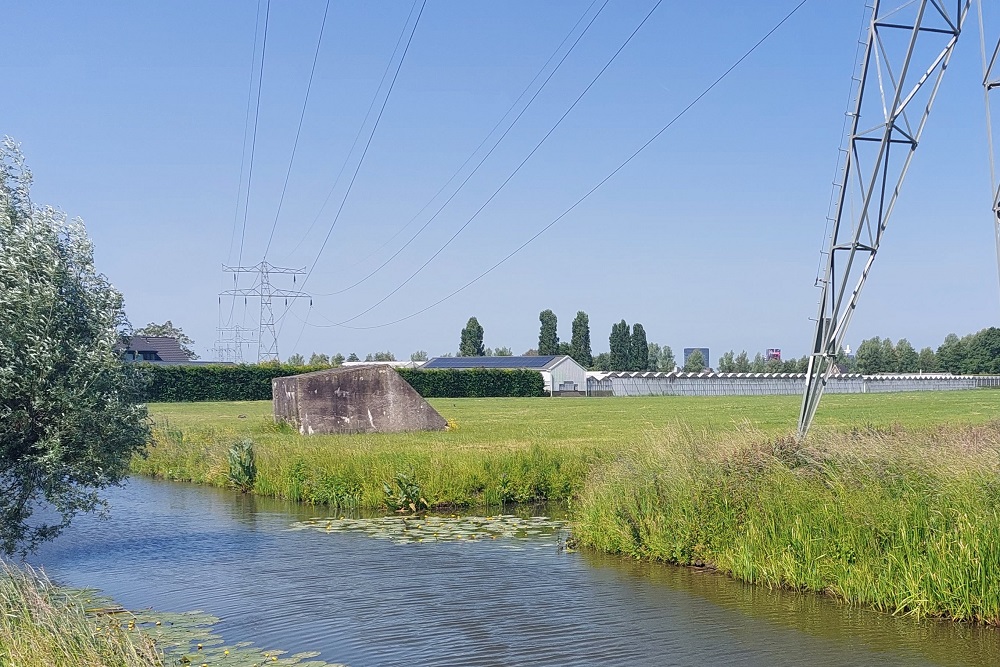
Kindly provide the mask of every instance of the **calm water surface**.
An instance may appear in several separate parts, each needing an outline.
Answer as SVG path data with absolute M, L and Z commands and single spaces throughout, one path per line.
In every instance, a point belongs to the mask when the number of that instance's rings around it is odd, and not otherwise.
M 463 543 L 397 544 L 360 534 L 289 530 L 292 523 L 324 512 L 320 509 L 260 500 L 210 488 L 137 479 L 110 494 L 112 513 L 105 522 L 86 517 L 34 558 L 54 579 L 72 586 L 99 588 L 126 607 L 176 611 L 201 610 L 223 619 L 216 628 L 228 642 L 251 640 L 260 646 L 295 652 L 317 650 L 325 661 L 367 665 L 1000 665 L 1000 632 L 938 622 L 919 622 L 841 606 L 820 596 L 772 591 L 746 586 L 714 574 L 560 550 L 558 538 L 502 539 Z

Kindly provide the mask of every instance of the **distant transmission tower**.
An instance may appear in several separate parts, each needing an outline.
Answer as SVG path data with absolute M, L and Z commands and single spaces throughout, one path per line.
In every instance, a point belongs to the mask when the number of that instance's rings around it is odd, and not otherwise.
M 844 339 L 861 291 L 871 269 L 902 184 L 970 8 L 971 0 L 915 0 L 887 10 L 876 0 L 872 4 L 867 38 L 850 123 L 850 131 L 846 159 L 834 193 L 835 208 L 831 218 L 833 228 L 825 258 L 826 269 L 817 282 L 822 291 L 798 428 L 798 438 L 805 438 Z
M 218 336 L 214 350 L 219 360 L 237 363 L 241 363 L 245 361 L 243 353 L 244 346 L 256 345 L 258 340 L 254 330 L 237 324 L 230 327 L 217 327 Z
M 236 288 L 221 292 L 219 297 L 226 296 L 260 299 L 260 314 L 257 338 L 258 350 L 258 362 L 279 361 L 278 343 L 275 331 L 273 299 L 284 299 L 286 306 L 290 299 L 311 298 L 308 294 L 302 291 L 277 288 L 271 284 L 271 275 L 291 275 L 294 284 L 297 276 L 306 274 L 306 270 L 274 266 L 265 260 L 255 265 L 247 267 L 242 266 L 230 267 L 223 264 L 223 271 L 234 274 L 234 282 L 238 284 L 238 275 L 243 274 L 255 275 L 254 285 L 249 288 Z

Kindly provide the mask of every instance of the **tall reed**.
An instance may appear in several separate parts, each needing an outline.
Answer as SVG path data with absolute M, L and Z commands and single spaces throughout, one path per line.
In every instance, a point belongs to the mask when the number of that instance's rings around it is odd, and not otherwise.
M 581 544 L 612 553 L 685 565 L 709 565 L 747 582 L 827 593 L 843 600 L 892 612 L 1000 624 L 1000 423 L 909 432 L 900 428 L 817 433 L 802 447 L 792 439 L 769 437 L 748 430 L 721 446 L 710 434 L 673 431 L 621 455 L 589 480 L 577 507 L 574 533 Z
M 164 665 L 163 657 L 149 637 L 127 621 L 123 623 L 111 616 L 88 613 L 81 597 L 54 586 L 43 574 L 28 567 L 21 569 L 0 561 L 0 664 L 21 667 L 78 667 L 82 665 L 93 665 L 103 667 L 160 667 Z

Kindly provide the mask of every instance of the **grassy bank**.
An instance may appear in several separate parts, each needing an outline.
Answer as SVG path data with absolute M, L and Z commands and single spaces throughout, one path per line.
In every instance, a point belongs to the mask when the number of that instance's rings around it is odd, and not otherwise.
M 219 486 L 228 485 L 227 451 L 240 437 L 250 437 L 255 443 L 258 474 L 253 492 L 263 495 L 344 507 L 385 508 L 387 483 L 397 493 L 401 484 L 414 486 L 430 505 L 487 505 L 534 500 L 569 500 L 579 495 L 590 472 L 615 460 L 619 453 L 678 429 L 705 434 L 707 439 L 725 440 L 750 424 L 765 433 L 787 433 L 795 422 L 800 399 L 791 395 L 758 397 L 692 397 L 552 399 L 431 399 L 431 404 L 458 428 L 445 432 L 403 434 L 301 437 L 290 429 L 272 423 L 270 402 L 159 404 L 150 406 L 156 425 L 148 458 L 134 461 L 134 473 Z M 978 424 L 1000 413 L 1000 392 L 970 391 L 966 392 L 827 396 L 817 419 L 817 432 L 842 430 L 858 423 L 877 428 L 897 424 L 909 429 L 941 424 Z
M 926 429 L 863 429 L 852 432 L 825 432 L 801 447 L 789 439 L 748 432 L 727 439 L 726 444 L 683 432 L 631 450 L 590 477 L 577 507 L 574 534 L 581 544 L 609 553 L 686 565 L 709 565 L 750 583 L 824 592 L 844 600 L 895 613 L 936 616 L 999 625 L 1000 616 L 1000 421 L 985 425 Z
M 98 665 L 104 667 L 163 667 L 163 657 L 150 638 L 132 624 L 121 623 L 112 616 L 88 613 L 81 598 L 54 586 L 42 575 L 30 569 L 21 570 L 0 562 L 0 664 L 21 667 L 78 667 L 82 665 Z

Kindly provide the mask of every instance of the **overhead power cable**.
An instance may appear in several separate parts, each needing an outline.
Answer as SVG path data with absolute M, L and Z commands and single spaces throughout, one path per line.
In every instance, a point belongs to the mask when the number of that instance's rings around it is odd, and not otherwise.
M 247 136 L 249 128 L 254 88 L 254 73 L 257 51 L 257 41 L 260 25 L 260 0 L 258 0 L 255 17 L 254 39 L 251 57 L 247 104 L 244 129 L 242 140 L 240 169 L 238 187 L 230 245 L 227 255 L 227 262 L 231 261 L 233 249 L 239 224 L 240 203 L 243 192 L 243 177 L 245 168 Z M 232 322 L 235 304 L 234 298 L 228 318 L 225 326 L 229 326 Z M 222 326 L 221 303 L 220 304 L 220 326 Z M 241 238 L 241 248 L 243 242 Z
M 337 175 L 316 216 L 290 254 L 294 254 L 311 233 L 317 223 L 335 191 L 346 168 L 351 156 L 356 148 L 375 106 L 403 40 L 416 6 L 416 0 L 413 4 L 398 38 L 396 44 L 370 103 L 365 116 L 355 136 L 352 144 Z M 350 185 L 345 193 L 338 210 L 337 216 L 331 226 L 331 232 L 350 193 L 351 188 L 370 145 L 385 106 L 391 94 L 399 71 L 427 0 L 423 0 L 420 11 L 407 40 L 403 53 L 397 63 L 396 69 L 382 103 L 376 121 L 371 127 L 363 153 L 357 165 Z M 324 248 L 329 236 L 329 232 L 324 243 Z
M 322 42 L 331 0 L 327 0 L 320 28 L 308 81 L 289 162 L 286 172 L 275 216 L 263 256 L 265 261 L 272 242 L 280 214 L 295 156 L 307 107 Z
M 302 289 L 311 276 L 327 244 L 345 205 L 372 141 L 372 139 L 380 121 L 409 48 L 426 4 L 426 0 L 421 0 L 420 8 L 392 77 L 391 81 L 361 155 L 333 221 L 330 226 L 312 264 L 309 268 L 302 283 Z M 279 325 L 278 336 L 284 328 L 284 319 L 290 310 L 291 304 L 285 306 L 283 314 L 278 318 Z M 415 1 L 413 7 L 417 6 Z M 413 8 L 411 7 L 411 17 Z
M 270 0 L 267 0 L 262 40 L 260 67 L 258 75 L 258 82 L 251 142 L 250 158 L 248 168 L 247 189 L 246 187 L 242 229 L 237 265 L 241 265 L 245 239 L 249 204 L 252 185 L 252 178 L 254 163 L 256 138 L 258 125 L 262 83 L 262 77 L 266 54 L 266 48 L 269 18 Z
M 364 276 L 348 286 L 332 292 L 324 293 L 312 292 L 317 296 L 332 296 L 342 294 L 362 284 L 375 275 L 402 253 L 438 216 L 466 185 L 509 133 L 573 51 L 607 5 L 610 0 L 604 0 L 600 7 L 574 41 L 570 47 L 502 133 L 496 139 L 492 145 L 458 187 L 420 228 L 399 248 L 388 258 L 377 267 Z M 388 245 L 417 219 L 447 188 L 462 172 L 513 112 L 570 39 L 599 0 L 593 0 L 542 66 L 508 109 L 479 144 L 445 183 L 402 228 L 398 230 L 377 248 L 366 256 L 354 263 L 352 267 L 363 263 Z
M 658 0 L 639 23 L 583 90 L 523 159 L 468 220 L 459 227 L 445 243 L 403 281 L 371 306 L 353 316 L 338 323 L 345 324 L 360 318 L 389 299 L 418 275 L 446 249 L 479 215 L 496 197 L 555 131 L 623 51 L 664 0 Z
M 574 210 L 652 144 L 725 79 L 798 11 L 809 0 L 802 0 L 739 58 L 669 121 L 614 169 L 565 210 L 519 246 L 481 273 L 460 287 L 434 302 L 405 316 L 381 324 L 366 326 L 353 326 L 346 324 L 349 320 L 324 325 L 311 323 L 307 326 L 326 328 L 337 327 L 358 330 L 370 330 L 394 325 L 420 315 L 454 297 L 497 269 L 529 245 Z
M 245 167 L 247 133 L 248 135 L 253 96 L 254 66 L 256 62 L 257 48 L 257 39 L 259 31 L 260 7 L 260 0 L 258 0 L 255 22 L 253 48 L 251 57 L 250 72 L 244 130 L 242 140 L 240 171 L 232 232 L 229 250 L 227 256 L 227 262 L 231 260 L 231 256 L 239 224 L 239 216 L 240 202 L 242 198 L 243 178 Z

